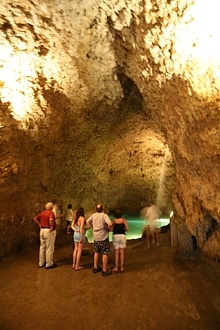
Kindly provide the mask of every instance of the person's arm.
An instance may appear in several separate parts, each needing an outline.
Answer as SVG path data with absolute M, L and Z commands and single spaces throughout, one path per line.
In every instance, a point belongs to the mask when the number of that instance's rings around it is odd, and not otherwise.
M 38 215 L 33 218 L 33 219 L 39 227 L 40 229 L 41 227 L 39 219 L 39 215 Z
M 50 228 L 49 231 L 52 232 L 54 228 L 54 224 L 55 218 L 52 216 L 50 216 L 49 221 Z
M 59 219 L 64 217 L 64 214 L 60 214 L 60 213 L 56 215 L 55 218 L 55 219 Z
M 86 221 L 86 227 L 84 228 L 89 229 L 93 227 L 92 224 L 92 220 L 90 216 Z
M 73 219 L 71 226 L 72 230 L 76 232 L 80 232 L 80 230 L 78 228 L 77 230 L 75 226 L 74 225 L 74 221 Z
M 75 229 L 74 223 L 75 225 L 75 221 L 76 213 L 73 213 L 71 225 L 71 229 L 74 231 L 78 231 Z
M 114 220 L 112 220 L 111 225 L 111 227 L 109 231 L 113 231 L 114 227 Z
M 84 229 L 84 217 L 80 217 L 80 243 L 83 243 Z
M 65 214 L 61 214 L 59 209 L 57 208 L 59 207 L 54 207 L 52 211 L 54 213 L 55 219 L 55 220 L 58 219 L 62 218 L 64 215 Z
M 149 207 L 148 209 L 145 216 L 146 219 L 149 220 Z
M 107 216 L 108 217 L 108 221 L 106 221 L 106 222 L 108 226 L 108 231 L 110 232 L 112 230 L 113 226 L 113 224 L 110 218 Z
M 129 229 L 129 227 L 127 222 L 124 218 L 123 221 L 123 222 L 125 226 L 125 230 L 128 231 Z

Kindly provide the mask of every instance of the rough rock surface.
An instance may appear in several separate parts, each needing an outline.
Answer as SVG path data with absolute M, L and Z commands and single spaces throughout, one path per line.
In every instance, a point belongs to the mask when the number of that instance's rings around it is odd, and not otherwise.
M 37 238 L 36 228 L 31 218 L 43 208 L 45 202 L 55 198 L 61 200 L 64 211 L 69 201 L 76 207 L 81 203 L 89 213 L 96 202 L 102 201 L 110 210 L 118 206 L 129 212 L 137 213 L 151 199 L 162 208 L 164 215 L 174 210 L 172 221 L 172 244 L 174 251 L 188 254 L 197 246 L 212 259 L 220 259 L 219 244 L 220 237 L 219 148 L 220 143 L 219 121 L 219 55 L 211 47 L 215 39 L 216 26 L 208 25 L 207 18 L 211 16 L 213 22 L 218 21 L 214 4 L 206 6 L 205 1 L 166 1 L 150 0 L 146 1 L 106 0 L 79 1 L 63 0 L 37 1 L 5 1 L 0 6 L 0 48 L 1 52 L 0 67 L 0 189 L 2 197 L 0 203 L 1 255 L 17 251 L 25 245 L 35 242 Z M 206 27 L 200 38 L 201 25 Z

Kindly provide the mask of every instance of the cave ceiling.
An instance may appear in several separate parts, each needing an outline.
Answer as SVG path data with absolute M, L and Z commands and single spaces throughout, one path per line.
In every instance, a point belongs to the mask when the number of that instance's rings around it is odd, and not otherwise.
M 10 219 L 28 219 L 48 201 L 55 198 L 61 200 L 64 208 L 70 202 L 76 207 L 82 204 L 88 212 L 98 202 L 103 202 L 109 210 L 119 206 L 128 212 L 138 212 L 151 200 L 158 204 L 166 215 L 173 209 L 176 222 L 184 223 L 202 249 L 213 256 L 217 252 L 211 252 L 219 238 L 220 209 L 219 176 L 220 164 L 219 103 L 220 67 L 218 50 L 216 46 L 219 42 L 219 21 L 216 8 L 218 2 L 211 0 L 207 7 L 207 1 L 173 1 L 163 0 L 133 1 L 99 0 L 81 1 L 62 0 L 38 1 L 6 1 L 0 4 L 0 156 L 0 186 L 2 199 L 0 203 L 3 221 Z

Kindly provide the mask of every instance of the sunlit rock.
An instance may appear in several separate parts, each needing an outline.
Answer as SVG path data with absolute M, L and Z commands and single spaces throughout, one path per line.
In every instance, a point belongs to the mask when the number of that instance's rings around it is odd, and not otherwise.
M 0 109 L 0 147 L 1 221 L 1 256 L 18 250 L 37 241 L 37 229 L 32 220 L 33 216 L 44 207 L 44 203 L 55 198 L 60 200 L 64 211 L 70 202 L 75 207 L 82 205 L 89 214 L 97 202 L 103 202 L 109 210 L 119 207 L 128 212 L 137 214 L 150 199 L 159 204 L 165 215 L 174 210 L 171 229 L 173 251 L 188 254 L 198 248 L 211 259 L 218 260 L 220 256 L 218 247 L 220 218 L 219 211 L 220 196 L 219 182 L 220 138 L 219 115 L 220 59 L 218 46 L 219 40 L 219 4 L 218 0 L 146 1 L 128 1 L 123 0 L 63 1 L 55 0 L 43 3 L 38 0 L 29 2 L 5 0 L 0 6 Z

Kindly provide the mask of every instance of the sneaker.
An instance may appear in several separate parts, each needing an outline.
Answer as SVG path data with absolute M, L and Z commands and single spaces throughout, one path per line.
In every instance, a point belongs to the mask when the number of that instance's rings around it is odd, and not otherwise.
M 102 275 L 104 277 L 112 274 L 112 270 L 110 269 L 108 269 L 104 272 L 103 270 Z
M 96 268 L 93 268 L 93 273 L 96 273 L 101 272 L 102 268 L 100 267 Z
M 53 264 L 50 266 L 46 267 L 46 269 L 52 269 L 57 267 L 57 264 L 53 263 L 55 264 Z
M 160 242 L 157 242 L 157 246 L 160 246 Z

